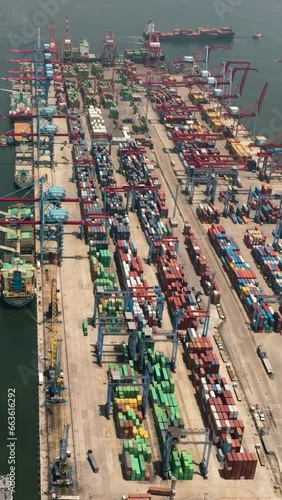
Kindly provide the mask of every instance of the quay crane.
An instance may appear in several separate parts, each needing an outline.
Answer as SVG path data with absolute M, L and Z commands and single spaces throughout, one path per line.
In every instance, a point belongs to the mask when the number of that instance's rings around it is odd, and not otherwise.
M 68 458 L 70 458 L 70 454 L 68 451 L 68 442 L 69 424 L 64 424 L 64 431 L 62 439 L 60 441 L 60 452 L 59 457 L 56 458 L 54 464 L 50 465 L 51 479 L 51 483 L 50 488 L 53 493 L 56 486 L 62 488 L 69 487 L 74 487 L 74 482 L 72 478 L 73 474 L 73 466 L 69 463 Z
M 255 132 L 257 119 L 260 113 L 268 87 L 268 83 L 265 83 L 262 89 L 259 97 L 257 101 L 251 103 L 241 110 L 237 107 L 229 108 L 227 115 L 234 118 L 234 122 L 232 128 L 234 135 L 237 136 L 239 129 L 240 123 L 240 119 L 245 118 L 255 118 L 255 121 L 253 129 L 253 136 L 255 136 Z
M 68 212 L 60 207 L 64 203 L 84 203 L 80 198 L 66 197 L 66 193 L 63 189 L 49 186 L 48 182 L 43 177 L 39 181 L 39 197 L 29 197 L 21 198 L 17 196 L 0 197 L 0 203 L 39 203 L 40 218 L 31 220 L 10 218 L 6 217 L 0 220 L 0 226 L 8 226 L 15 230 L 20 226 L 28 225 L 39 226 L 40 252 L 37 258 L 43 263 L 46 250 L 46 246 L 48 242 L 53 241 L 57 242 L 57 255 L 58 265 L 62 263 L 63 249 L 63 225 L 72 225 L 80 227 L 80 233 L 82 238 L 86 227 L 89 226 L 95 226 L 98 220 L 108 220 L 108 214 L 98 212 L 79 220 L 70 220 Z M 157 197 L 158 188 L 154 186 L 138 185 L 131 186 L 127 185 L 117 188 L 104 188 L 104 192 L 126 192 L 128 196 L 132 195 L 132 206 L 135 207 L 136 193 L 140 192 L 153 191 Z M 47 189 L 44 189 L 44 185 L 47 185 Z
M 281 166 L 282 152 L 282 144 L 281 140 L 282 136 L 282 132 L 280 132 L 272 138 L 268 140 L 264 137 L 255 138 L 254 144 L 251 144 L 250 147 L 260 147 L 260 151 L 257 155 L 259 159 L 257 164 L 259 165 L 262 159 L 262 165 L 260 169 L 259 178 L 261 180 L 267 180 L 269 183 L 273 173 L 277 173 L 278 172 L 281 176 L 281 172 L 282 164 Z
M 250 66 L 250 62 L 246 61 L 234 60 L 229 60 L 222 63 L 223 67 L 221 75 L 218 76 L 221 77 L 225 80 L 229 70 L 229 67 L 234 65 L 242 67 L 246 67 L 246 68 Z
M 50 328 L 52 337 L 51 344 L 51 360 L 48 372 L 48 384 L 46 388 L 47 398 L 45 402 L 47 406 L 49 404 L 66 403 L 65 399 L 61 397 L 62 392 L 66 391 L 63 381 L 63 375 L 61 367 L 62 341 L 57 339 L 58 308 L 57 289 L 57 281 L 55 277 L 51 284 L 51 301 L 49 310 L 51 318 L 51 328 Z
M 228 50 L 232 48 L 229 46 L 218 46 L 212 45 L 210 46 L 206 46 L 204 51 L 193 52 L 193 57 L 196 63 L 204 62 L 204 70 L 207 71 L 208 69 L 208 65 L 210 58 L 211 52 L 215 50 Z
M 65 27 L 64 38 L 62 44 L 62 55 L 63 63 L 71 63 L 72 61 L 72 42 L 70 34 L 69 25 L 69 19 L 67 16 L 65 19 Z
M 227 100 L 232 100 L 242 96 L 245 86 L 249 70 L 250 71 L 257 71 L 257 69 L 253 67 L 248 66 L 244 67 L 238 67 L 240 66 L 230 69 L 230 74 L 229 81 L 222 81 L 216 80 L 216 84 L 217 86 L 229 84 L 229 93 L 225 94 L 221 94 L 217 95 L 215 90 L 222 90 L 220 89 L 214 89 L 213 93 L 210 96 L 218 97 L 218 101 Z M 235 76 L 238 71 L 244 71 L 240 82 L 236 87 L 236 91 L 233 87 Z
M 101 62 L 103 66 L 111 67 L 115 66 L 117 57 L 117 46 L 115 33 L 112 31 L 106 31 L 105 35 L 104 35 L 102 52 L 101 57 Z
M 50 23 L 49 28 L 49 44 L 44 45 L 44 50 L 40 49 L 40 39 L 38 39 L 37 46 L 35 43 L 33 49 L 10 49 L 11 53 L 23 54 L 25 57 L 18 59 L 9 59 L 9 62 L 28 63 L 33 65 L 33 74 L 28 73 L 28 76 L 19 74 L 20 82 L 30 81 L 34 81 L 34 100 L 36 111 L 36 133 L 32 133 L 36 138 L 36 161 L 38 167 L 40 163 L 40 157 L 45 155 L 47 150 L 50 155 L 50 165 L 52 166 L 54 162 L 54 136 L 57 131 L 57 127 L 51 124 L 55 110 L 50 114 L 44 115 L 42 108 L 48 109 L 48 98 L 51 80 L 61 82 L 62 78 L 57 76 L 53 70 L 53 65 L 59 64 L 58 55 L 58 50 L 55 41 L 55 30 L 54 23 Z M 48 136 L 48 140 L 41 140 L 41 135 Z M 29 59 L 25 56 L 32 54 L 33 58 Z M 15 79 L 8 76 L 7 81 Z M 7 133 L 4 135 L 15 135 L 12 133 Z M 44 126 L 42 126 L 42 120 L 44 120 Z
M 158 34 L 153 32 L 151 33 L 150 33 L 147 41 L 146 42 L 147 49 L 146 50 L 146 66 L 156 66 L 160 63 L 161 51 L 161 46 Z

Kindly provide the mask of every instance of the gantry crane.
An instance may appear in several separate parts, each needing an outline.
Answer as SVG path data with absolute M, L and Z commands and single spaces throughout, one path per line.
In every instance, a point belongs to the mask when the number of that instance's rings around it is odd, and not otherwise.
M 229 83 L 229 92 L 225 94 L 221 93 L 218 96 L 220 101 L 227 100 L 232 100 L 242 96 L 245 86 L 249 70 L 250 71 L 258 71 L 253 67 L 248 66 L 244 67 L 236 67 L 231 69 L 230 74 L 229 82 L 228 81 L 221 81 L 217 80 L 216 82 L 216 86 L 227 85 L 225 84 Z M 238 71 L 244 71 L 240 82 L 237 86 L 237 90 L 233 89 L 233 85 L 235 78 L 235 76 Z M 220 89 L 216 88 L 211 96 L 216 96 L 216 89 L 217 91 Z
M 210 438 L 210 433 L 209 429 L 184 429 L 172 426 L 166 430 L 166 433 L 162 448 L 162 470 L 164 478 L 167 479 L 170 473 L 170 461 L 172 449 L 182 444 L 195 445 L 203 445 L 203 450 L 202 459 L 200 463 L 200 471 L 204 478 L 207 479 L 210 458 L 212 445 L 212 442 Z
M 61 265 L 63 254 L 63 226 L 67 224 L 79 226 L 80 228 L 81 237 L 83 236 L 85 227 L 95 225 L 97 219 L 107 220 L 108 216 L 104 213 L 94 213 L 87 217 L 80 220 L 69 220 L 69 216 L 67 211 L 61 208 L 62 203 L 81 203 L 84 201 L 79 198 L 71 198 L 67 197 L 65 192 L 62 188 L 51 187 L 44 177 L 38 180 L 39 186 L 39 197 L 35 198 L 34 196 L 22 198 L 15 196 L 4 197 L 0 198 L 0 202 L 6 203 L 39 204 L 40 218 L 29 220 L 22 218 L 17 219 L 5 216 L 3 219 L 0 219 L 0 227 L 12 226 L 14 228 L 25 225 L 38 226 L 39 228 L 40 252 L 36 259 L 43 263 L 48 251 L 48 243 L 53 240 L 56 244 L 57 264 Z
M 141 184 L 139 185 L 135 185 L 123 184 L 125 185 L 114 187 L 106 187 L 102 188 L 104 196 L 103 201 L 104 199 L 104 210 L 106 210 L 106 205 L 107 199 L 106 194 L 112 195 L 113 194 L 122 193 L 126 194 L 126 211 L 129 207 L 130 198 L 130 194 L 132 196 L 131 209 L 133 212 L 135 209 L 136 197 L 136 193 L 143 192 L 153 192 L 155 200 L 156 201 L 159 188 L 157 186 L 145 185 Z
M 56 25 L 54 21 L 50 21 L 49 24 L 49 37 L 50 51 L 51 55 L 53 53 L 58 53 L 58 48 L 56 42 Z
M 282 132 L 280 132 L 273 137 L 269 139 L 263 136 L 254 137 L 254 142 L 249 145 L 249 147 L 259 147 L 260 149 L 259 153 L 257 153 L 258 158 L 259 176 L 259 180 L 267 180 L 269 183 L 273 172 L 277 172 L 281 175 L 282 165 L 282 144 L 281 140 L 282 136 Z
M 146 41 L 146 45 L 147 49 L 146 54 L 146 66 L 156 66 L 160 63 L 161 51 L 161 46 L 158 33 L 153 32 L 151 33 L 150 33 L 148 38 Z
M 210 45 L 212 46 L 207 46 L 205 47 L 205 51 L 201 51 L 193 53 L 193 56 L 196 62 L 204 62 L 204 70 L 208 72 L 208 65 L 210 58 L 211 52 L 215 50 L 228 50 L 232 48 L 229 46 L 220 46 Z
M 69 25 L 69 19 L 67 16 L 65 19 L 65 29 L 64 38 L 62 44 L 62 61 L 67 64 L 72 62 L 72 42 L 70 34 Z
M 250 62 L 246 61 L 234 60 L 229 60 L 222 63 L 223 67 L 221 75 L 223 78 L 224 81 L 228 75 L 229 67 L 234 65 L 242 67 L 246 67 L 250 66 Z
M 48 396 L 46 400 L 46 404 L 62 403 L 66 403 L 65 399 L 61 396 L 66 389 L 63 382 L 63 375 L 61 366 L 62 344 L 62 340 L 57 340 L 58 332 L 57 328 L 58 320 L 58 309 L 57 286 L 57 279 L 53 278 L 51 285 L 51 301 L 49 310 L 51 318 L 51 325 L 50 329 L 52 338 L 51 343 L 50 356 L 51 354 L 50 366 L 48 372 L 48 384 L 46 388 L 46 392 Z
M 265 83 L 262 89 L 259 97 L 257 101 L 251 103 L 241 110 L 238 108 L 229 108 L 229 116 L 234 117 L 234 121 L 232 129 L 235 136 L 237 136 L 240 124 L 240 120 L 244 118 L 255 118 L 255 122 L 253 128 L 253 137 L 255 134 L 257 119 L 260 113 L 268 87 L 268 83 Z
M 105 35 L 104 35 L 102 52 L 101 57 L 101 62 L 103 66 L 115 66 L 117 55 L 117 46 L 115 33 L 112 31 L 106 31 Z
M 147 363 L 145 374 L 138 374 L 131 376 L 121 376 L 119 373 L 115 375 L 114 371 L 109 370 L 107 374 L 108 378 L 107 400 L 105 406 L 105 412 L 108 419 L 110 419 L 112 402 L 113 402 L 113 393 L 115 388 L 120 387 L 130 387 L 128 386 L 138 387 L 142 388 L 142 400 L 141 404 L 143 417 L 144 416 L 145 418 L 148 405 L 149 393 L 149 389 L 153 374 L 153 370 L 151 364 Z
M 113 297 L 118 297 L 124 299 L 124 312 L 132 312 L 133 308 L 134 302 L 137 301 L 155 302 L 157 307 L 157 316 L 160 326 L 162 322 L 163 313 L 164 309 L 164 296 L 159 286 L 152 287 L 144 286 L 135 286 L 129 289 L 126 287 L 126 281 L 122 280 L 125 281 L 123 284 L 125 290 L 119 291 L 114 290 L 109 290 L 105 291 L 102 286 L 98 286 L 95 291 L 94 300 L 93 319 L 92 317 L 93 326 L 96 326 L 98 307 L 100 301 L 104 299 L 108 299 Z M 100 350 L 102 353 L 102 344 Z
M 57 264 L 61 265 L 63 254 L 63 229 L 64 225 L 80 226 L 81 237 L 83 236 L 84 230 L 88 226 L 96 225 L 97 219 L 107 221 L 108 215 L 100 212 L 92 214 L 86 218 L 79 220 L 69 220 L 68 212 L 60 207 L 62 203 L 80 203 L 84 201 L 79 198 L 69 198 L 65 196 L 65 191 L 59 188 L 50 187 L 45 178 L 39 179 L 40 185 L 40 197 L 36 198 L 32 197 L 21 198 L 17 196 L 4 197 L 0 198 L 0 203 L 39 203 L 40 218 L 31 220 L 10 218 L 6 216 L 0 220 L 0 227 L 12 226 L 14 228 L 26 225 L 39 226 L 40 252 L 36 259 L 43 263 L 48 251 L 48 242 L 52 241 L 56 242 Z M 48 189 L 43 189 L 46 184 Z
M 59 456 L 55 461 L 50 467 L 51 478 L 50 485 L 50 490 L 54 492 L 55 487 L 74 487 L 74 482 L 72 478 L 74 472 L 71 464 L 69 463 L 68 458 L 70 458 L 70 454 L 68 451 L 68 442 L 69 424 L 64 424 L 64 431 L 62 439 L 60 441 L 60 452 Z
M 253 315 L 251 322 L 252 329 L 256 332 L 258 332 L 263 306 L 271 303 L 273 304 L 277 304 L 281 305 L 282 299 L 282 295 L 280 292 L 279 294 L 267 295 L 258 295 L 256 298 L 256 302 L 254 306 Z
M 59 63 L 56 45 L 52 41 L 52 52 L 50 43 L 45 45 L 42 51 L 39 45 L 35 45 L 33 49 L 11 49 L 10 52 L 15 53 L 30 54 L 34 55 L 32 59 L 25 58 L 17 59 L 9 59 L 9 62 L 28 63 L 33 66 L 33 74 L 28 74 L 28 76 L 20 76 L 20 82 L 30 81 L 34 81 L 34 103 L 36 110 L 36 132 L 30 135 L 36 135 L 36 163 L 39 167 L 39 159 L 48 151 L 50 155 L 50 164 L 52 165 L 54 161 L 54 136 L 57 132 L 56 127 L 50 124 L 55 111 L 47 117 L 42 115 L 42 108 L 47 109 L 48 101 L 48 97 L 51 81 L 61 81 L 61 78 L 55 77 L 53 69 L 53 64 Z M 50 27 L 50 36 L 51 40 L 55 36 L 54 29 Z M 41 135 L 48 136 L 48 139 L 41 140 Z M 47 120 L 42 128 L 42 119 Z M 7 80 L 14 80 L 10 77 L 7 77 Z M 10 136 L 14 133 L 8 133 Z

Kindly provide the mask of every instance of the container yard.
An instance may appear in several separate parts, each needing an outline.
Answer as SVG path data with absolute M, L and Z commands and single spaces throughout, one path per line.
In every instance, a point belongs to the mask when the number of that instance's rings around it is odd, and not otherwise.
M 225 107 L 218 111 L 219 104 L 209 86 L 209 77 L 191 70 L 190 62 L 183 62 L 183 73 L 176 78 L 165 71 L 155 72 L 152 64 L 163 62 L 159 42 L 148 43 L 144 59 L 118 56 L 114 33 L 106 32 L 101 57 L 91 57 L 87 40 L 73 49 L 67 18 L 62 61 L 50 28 L 50 40 L 42 45 L 39 62 L 22 63 L 18 50 L 20 76 L 34 83 L 41 74 L 48 83 L 48 102 L 33 84 L 32 92 L 37 105 L 31 122 L 22 122 L 27 106 L 17 122 L 13 100 L 14 133 L 7 133 L 17 153 L 34 166 L 30 174 L 34 187 L 23 196 L 1 197 L 2 202 L 13 203 L 0 221 L 6 245 L 22 256 L 3 264 L 3 296 L 24 293 L 37 300 L 38 358 L 46 360 L 43 368 L 39 362 L 40 498 L 120 499 L 164 497 L 182 500 L 189 498 L 275 498 L 281 490 L 281 427 L 279 351 L 282 327 L 280 238 L 281 192 L 272 183 L 268 164 L 259 161 L 269 144 L 248 138 Z M 263 438 L 271 438 L 272 448 L 265 449 Z

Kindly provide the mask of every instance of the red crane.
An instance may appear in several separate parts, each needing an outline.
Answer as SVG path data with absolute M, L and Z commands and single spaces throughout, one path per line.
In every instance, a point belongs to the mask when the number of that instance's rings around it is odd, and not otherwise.
M 252 67 L 247 66 L 245 67 L 236 67 L 231 70 L 230 82 L 223 81 L 223 82 L 217 80 L 217 85 L 220 85 L 225 84 L 223 85 L 229 84 L 231 88 L 234 81 L 235 77 L 237 71 L 242 71 L 244 72 L 241 79 L 241 82 L 239 83 L 237 92 L 235 92 L 235 94 L 233 89 L 233 94 L 225 94 L 220 97 L 221 100 L 228 99 L 235 99 L 241 96 L 243 92 L 247 78 L 248 72 L 251 71 L 257 71 L 257 69 Z
M 11 218 L 12 219 L 6 219 L 0 220 L 0 226 L 9 226 L 30 225 L 34 226 L 36 225 L 40 225 L 43 223 L 39 220 L 30 220 L 22 219 L 24 220 Z M 71 225 L 82 226 L 80 225 L 89 226 L 94 226 L 97 224 L 96 223 L 88 219 L 84 219 L 80 220 L 70 220 L 62 222 L 63 225 Z M 109 215 L 107 214 L 92 214 L 91 217 L 103 220 L 107 220 L 109 219 Z
M 111 186 L 103 187 L 102 186 L 102 191 L 106 193 L 112 194 L 119 193 L 128 193 L 132 191 L 139 192 L 147 192 L 154 191 L 156 192 L 160 189 L 156 186 L 154 186 L 142 184 L 137 185 L 135 184 L 131 185 L 125 184 L 121 186 L 109 187 Z
M 211 45 L 213 46 L 207 46 L 205 47 L 205 51 L 198 51 L 193 53 L 193 56 L 196 63 L 204 62 L 206 64 L 204 68 L 207 72 L 208 68 L 208 64 L 210 57 L 211 52 L 214 50 L 228 50 L 232 47 L 228 46 L 215 46 Z
M 253 129 L 253 135 L 255 135 L 255 131 L 257 119 L 260 113 L 264 100 L 267 90 L 269 84 L 265 83 L 261 91 L 259 98 L 255 101 L 251 103 L 241 110 L 239 110 L 237 114 L 224 113 L 224 115 L 230 116 L 234 118 L 233 124 L 231 128 L 234 135 L 237 136 L 240 124 L 240 119 L 247 118 L 255 118 Z
M 218 169 L 219 168 L 229 168 L 233 166 L 237 166 L 241 165 L 244 170 L 245 166 L 245 161 L 235 156 L 225 155 L 218 155 L 220 156 L 212 155 L 196 155 L 193 153 L 184 155 L 185 159 L 187 158 L 190 165 L 194 165 L 198 168 L 209 167 Z
M 36 137 L 38 133 L 33 133 L 27 132 L 29 133 L 22 132 L 21 134 L 17 132 L 1 132 L 2 135 L 15 137 L 21 135 L 21 137 L 24 137 L 27 141 L 31 139 L 32 137 Z M 54 136 L 63 137 L 69 137 L 73 139 L 79 139 L 79 132 L 74 131 L 76 132 L 70 133 L 55 132 Z M 40 136 L 49 137 L 51 137 L 51 134 L 49 133 L 40 132 Z
M 165 104 L 157 104 L 155 108 L 157 112 L 189 112 L 193 113 L 198 111 L 200 109 L 196 106 L 189 106 L 185 104 L 183 104 L 179 106 L 172 106 L 168 104 L 164 103 Z
M 251 103 L 240 111 L 239 116 L 241 118 L 250 118 L 258 116 L 260 113 L 264 100 L 267 90 L 269 84 L 265 83 L 262 89 L 258 100 Z M 252 107 L 253 109 L 254 110 L 250 111 L 249 111 Z
M 161 51 L 161 47 L 158 34 L 156 33 L 150 33 L 148 38 L 146 42 L 147 47 L 146 58 L 146 66 L 151 66 L 158 65 L 160 61 Z
M 275 142 L 279 139 L 281 139 L 282 135 L 282 131 L 281 131 L 272 138 L 267 141 L 267 147 L 271 147 L 282 148 L 282 143 L 278 144 Z
M 229 69 L 229 66 L 236 64 L 236 65 L 241 67 L 244 66 L 250 66 L 250 63 L 247 61 L 233 60 L 229 60 L 223 63 L 223 77 L 225 77 L 226 76 Z
M 72 60 L 72 43 L 69 28 L 69 19 L 67 16 L 65 19 L 65 29 L 64 38 L 62 42 L 62 59 L 64 63 L 70 63 Z
M 214 133 L 207 130 L 206 132 L 201 133 L 197 133 L 193 132 L 193 134 L 186 133 L 184 132 L 181 134 L 176 134 L 172 133 L 172 137 L 175 142 L 183 142 L 188 141 L 194 138 L 199 138 L 201 139 L 214 141 L 219 140 L 223 140 L 224 136 L 220 133 Z
M 187 75 L 186 85 L 187 87 L 191 87 L 195 85 L 205 85 L 205 87 L 208 83 L 207 79 L 205 78 L 199 78 L 199 76 L 196 77 L 196 79 L 191 79 L 191 75 Z M 227 81 L 225 82 L 219 82 L 221 86 L 222 85 L 229 85 L 229 82 Z M 216 77 L 211 77 L 214 78 Z
M 56 25 L 54 21 L 50 21 L 49 24 L 49 37 L 50 49 L 50 53 L 56 53 L 58 52 L 58 48 L 56 44 Z

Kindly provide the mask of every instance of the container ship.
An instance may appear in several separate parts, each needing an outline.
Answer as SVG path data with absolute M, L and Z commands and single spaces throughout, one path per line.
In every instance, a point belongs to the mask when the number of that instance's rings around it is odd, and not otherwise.
M 2 298 L 5 302 L 14 307 L 23 307 L 32 301 L 35 296 L 35 280 L 34 253 L 34 231 L 32 225 L 26 224 L 18 227 L 11 226 L 5 228 L 5 237 L 4 241 L 5 245 L 0 247 L 4 250 L 4 262 L 1 262 L 0 278 L 1 286 L 1 292 Z M 14 218 L 18 218 L 27 220 L 32 220 L 34 216 L 31 209 L 23 205 L 16 205 L 8 208 L 6 218 L 10 220 Z M 11 252 L 20 257 L 11 257 Z
M 33 114 L 31 106 L 31 94 L 28 92 L 24 93 L 21 91 L 13 91 L 11 98 L 10 112 L 9 114 L 12 121 L 16 119 L 23 119 L 30 120 Z
M 16 228 L 12 226 L 5 232 L 5 236 L 4 240 L 5 244 L 4 250 L 10 252 L 15 252 L 23 258 L 28 262 L 33 263 L 34 261 L 34 227 L 30 224 L 25 223 L 25 224 L 21 226 Z M 26 221 L 31 221 L 35 218 L 31 208 L 23 204 L 18 204 L 9 207 L 6 216 L 7 219 L 23 219 Z M 7 261 L 6 254 L 5 255 L 5 262 Z
M 30 303 L 35 298 L 35 270 L 33 265 L 28 263 L 20 258 L 14 258 L 9 262 L 2 263 L 1 272 L 2 299 L 8 304 L 14 307 L 23 307 Z
M 143 38 L 147 40 L 152 33 L 158 35 L 160 42 L 170 41 L 177 42 L 186 42 L 190 40 L 207 40 L 230 39 L 234 39 L 235 33 L 232 29 L 228 27 L 216 28 L 208 28 L 202 27 L 195 30 L 189 29 L 175 29 L 169 32 L 162 32 L 155 30 L 155 24 L 151 19 L 147 24 L 144 32 L 143 33 Z
M 33 173 L 33 148 L 25 144 L 21 144 L 15 148 L 15 160 L 14 177 L 14 181 L 17 187 L 21 188 L 25 188 L 30 186 L 33 182 L 34 178 Z

